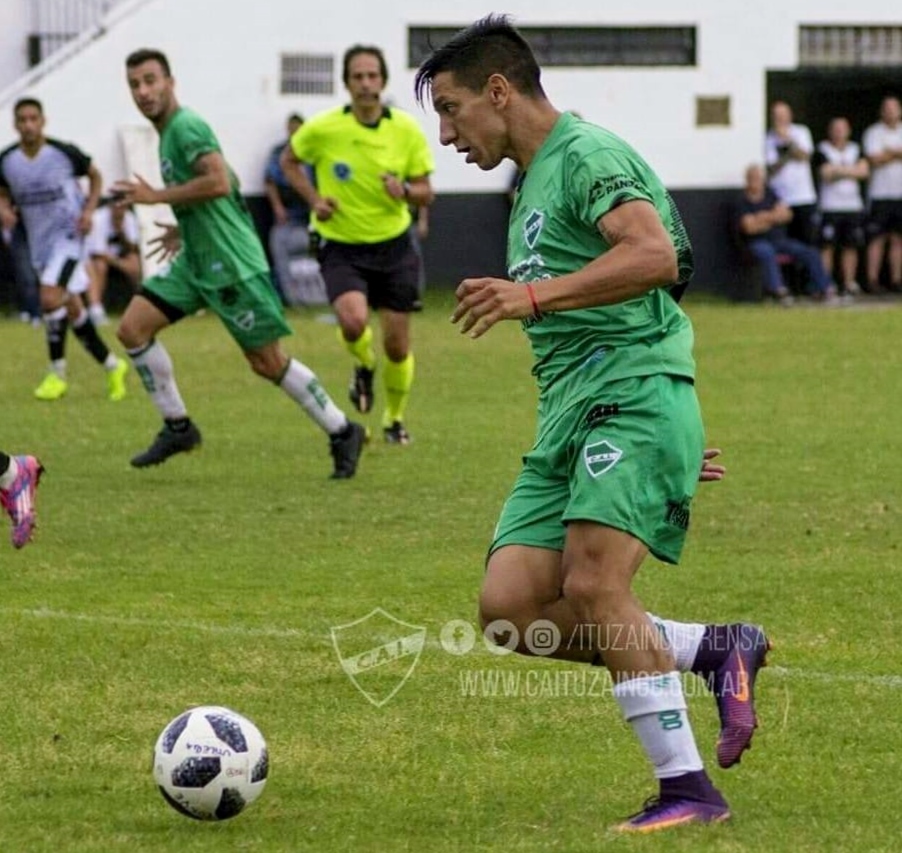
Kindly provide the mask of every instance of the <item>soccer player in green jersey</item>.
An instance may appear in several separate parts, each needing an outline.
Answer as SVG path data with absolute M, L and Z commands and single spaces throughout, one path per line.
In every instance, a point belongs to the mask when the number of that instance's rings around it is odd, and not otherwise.
M 503 319 L 519 319 L 532 345 L 540 397 L 537 437 L 502 511 L 489 552 L 479 612 L 488 636 L 508 641 L 512 631 L 519 635 L 518 652 L 538 654 L 529 632 L 553 624 L 563 642 L 544 652 L 567 660 L 603 662 L 614 680 L 614 696 L 653 765 L 661 792 L 640 811 L 617 827 L 623 832 L 649 832 L 680 824 L 717 822 L 729 818 L 728 806 L 705 773 L 688 718 L 679 669 L 708 676 L 722 716 L 717 758 L 723 767 L 733 765 L 750 742 L 755 723 L 752 690 L 768 646 L 763 630 L 751 625 L 687 625 L 650 619 L 631 592 L 632 578 L 649 552 L 664 562 L 677 563 L 684 545 L 697 480 L 714 479 L 694 386 L 693 331 L 677 302 L 694 269 L 691 247 L 678 212 L 658 177 L 630 146 L 610 132 L 558 110 L 547 100 L 531 48 L 504 16 L 488 16 L 455 36 L 426 60 L 417 73 L 415 88 L 420 103 L 428 93 L 439 116 L 440 139 L 485 171 L 510 158 L 521 172 L 507 232 L 509 279 L 471 278 L 460 283 L 453 321 L 475 338 Z
M 322 239 L 319 258 L 330 301 L 339 323 L 342 340 L 356 362 L 349 397 L 359 412 L 369 412 L 373 404 L 376 359 L 368 309 L 378 310 L 386 359 L 383 366 L 384 408 L 382 422 L 385 441 L 403 445 L 411 440 L 403 421 L 415 371 L 410 338 L 410 313 L 420 308 L 420 259 L 409 233 L 412 217 L 408 206 L 422 207 L 434 199 L 429 176 L 435 165 L 422 129 L 411 116 L 382 102 L 382 93 L 389 77 L 383 53 L 376 47 L 358 45 L 346 50 L 343 62 L 343 79 L 352 103 L 316 115 L 295 132 L 282 156 L 283 173 L 313 211 L 313 226 Z M 314 187 L 302 165 L 313 167 L 316 183 Z
M 325 392 L 314 373 L 303 363 L 286 355 L 278 341 L 291 332 L 271 284 L 268 263 L 233 174 L 210 127 L 196 113 L 179 105 L 168 61 L 160 51 L 144 49 L 131 53 L 126 62 L 128 84 L 137 107 L 160 133 L 160 159 L 165 188 L 155 189 L 140 177 L 114 185 L 122 204 L 170 204 L 179 224 L 165 226 L 163 234 L 154 242 L 161 259 L 173 259 L 168 269 L 148 279 L 130 302 L 117 331 L 165 424 L 148 450 L 131 459 L 135 468 L 159 464 L 174 454 L 191 450 L 202 442 L 199 430 L 190 419 L 174 378 L 171 358 L 156 336 L 163 328 L 204 307 L 217 314 L 243 352 L 254 372 L 278 385 L 329 436 L 334 479 L 353 477 L 366 435 L 364 427 L 349 420 Z

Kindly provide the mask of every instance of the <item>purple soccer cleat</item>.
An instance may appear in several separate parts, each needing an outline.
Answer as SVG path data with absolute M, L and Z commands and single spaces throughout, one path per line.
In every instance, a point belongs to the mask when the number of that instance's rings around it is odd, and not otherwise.
M 729 808 L 723 800 L 719 802 L 704 802 L 688 799 L 667 800 L 659 797 L 654 797 L 647 800 L 642 810 L 614 827 L 615 831 L 622 833 L 649 833 L 689 824 L 701 824 L 718 823 L 728 820 L 731 816 Z
M 38 459 L 33 456 L 14 456 L 18 468 L 18 472 L 14 481 L 7 489 L 0 490 L 0 504 L 10 517 L 12 524 L 11 540 L 14 547 L 20 549 L 31 540 L 36 522 L 35 493 L 44 469 Z
M 771 646 L 762 628 L 749 624 L 729 625 L 727 654 L 724 660 L 713 673 L 710 684 L 717 703 L 721 724 L 717 745 L 718 764 L 725 769 L 738 763 L 744 751 L 749 748 L 757 724 L 754 690 L 756 678 L 760 669 L 766 665 L 766 655 Z

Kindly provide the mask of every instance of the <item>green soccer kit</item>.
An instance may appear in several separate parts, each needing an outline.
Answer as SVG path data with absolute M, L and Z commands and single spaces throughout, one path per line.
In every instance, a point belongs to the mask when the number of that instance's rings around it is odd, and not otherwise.
M 291 334 L 272 284 L 266 256 L 240 191 L 238 180 L 230 168 L 232 192 L 227 196 L 197 203 L 173 205 L 182 240 L 182 250 L 170 267 L 145 282 L 143 288 L 188 315 L 207 307 L 217 314 L 243 350 L 255 349 Z M 222 152 L 217 138 L 208 124 L 192 110 L 180 108 L 170 119 L 161 133 L 159 148 L 161 172 L 166 186 L 183 184 L 197 176 L 194 166 L 199 157 L 212 152 Z
M 568 521 L 588 520 L 626 531 L 644 542 L 659 559 L 677 563 L 683 544 L 704 450 L 704 432 L 694 388 L 693 332 L 690 322 L 666 288 L 658 288 L 619 304 L 552 313 L 523 322 L 534 353 L 534 371 L 540 391 L 536 442 L 502 511 L 491 551 L 508 544 L 523 544 L 562 550 Z M 678 258 L 678 285 L 688 283 L 693 267 L 691 245 L 677 210 L 657 176 L 630 146 L 609 132 L 566 113 L 561 116 L 524 174 L 509 218 L 508 265 L 511 280 L 532 283 L 540 294 L 543 281 L 579 270 L 610 248 L 598 231 L 597 222 L 618 205 L 639 199 L 652 204 L 670 235 Z

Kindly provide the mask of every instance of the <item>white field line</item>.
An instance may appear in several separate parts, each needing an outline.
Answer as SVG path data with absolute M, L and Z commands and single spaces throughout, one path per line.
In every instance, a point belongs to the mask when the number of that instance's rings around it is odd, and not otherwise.
M 24 609 L 0 608 L 0 614 L 9 616 L 85 623 L 90 624 L 104 624 L 122 627 L 152 628 L 166 631 L 175 630 L 250 637 L 271 637 L 287 639 L 293 639 L 310 636 L 310 632 L 287 628 L 266 627 L 260 628 L 241 626 L 218 625 L 196 622 L 147 619 L 97 614 L 76 613 L 45 608 Z
M 268 627 L 258 628 L 242 626 L 227 626 L 196 622 L 162 620 L 60 611 L 47 608 L 27 609 L 0 608 L 0 615 L 91 624 L 106 624 L 126 628 L 130 627 L 149 628 L 168 631 L 173 630 L 248 637 L 269 637 L 281 639 L 311 638 L 311 632 L 290 628 Z M 765 669 L 767 674 L 791 680 L 804 680 L 828 683 L 855 683 L 902 690 L 902 675 L 875 675 L 827 672 L 771 665 Z M 435 648 L 441 648 L 440 642 L 427 640 L 425 646 Z M 396 638 L 386 637 L 386 642 Z

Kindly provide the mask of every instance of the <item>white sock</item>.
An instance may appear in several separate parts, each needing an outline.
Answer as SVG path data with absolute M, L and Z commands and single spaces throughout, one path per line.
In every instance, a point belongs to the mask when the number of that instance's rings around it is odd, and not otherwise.
M 653 614 L 649 613 L 647 615 L 657 628 L 674 658 L 677 669 L 681 672 L 688 672 L 694 663 L 705 631 L 705 625 L 698 623 L 684 623 L 660 618 Z
M 701 770 L 703 766 L 689 721 L 679 673 L 648 675 L 618 683 L 613 690 L 614 696 L 652 763 L 656 779 L 670 778 Z
M 116 355 L 110 352 L 103 364 L 104 369 L 108 372 L 112 371 L 119 365 L 119 360 Z
M 10 487 L 14 481 L 18 473 L 18 465 L 14 456 L 10 456 L 8 469 L 4 473 L 0 474 L 0 489 L 6 489 Z
M 138 373 L 155 406 L 164 419 L 178 419 L 187 417 L 187 410 L 181 397 L 173 373 L 173 365 L 168 353 L 162 344 L 154 340 L 144 348 L 128 351 Z
M 301 406 L 308 415 L 327 433 L 331 435 L 341 431 L 349 423 L 342 410 L 337 407 L 323 388 L 315 374 L 304 364 L 295 359 L 290 359 L 288 367 L 279 385 L 285 393 Z
M 65 358 L 55 360 L 50 363 L 50 368 L 51 372 L 57 375 L 61 379 L 66 380 L 67 362 Z

